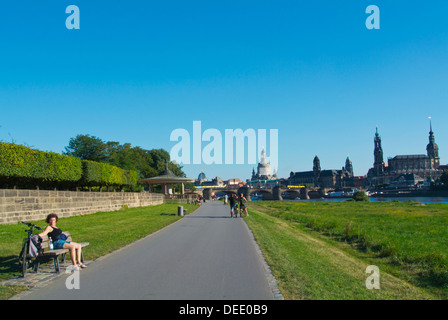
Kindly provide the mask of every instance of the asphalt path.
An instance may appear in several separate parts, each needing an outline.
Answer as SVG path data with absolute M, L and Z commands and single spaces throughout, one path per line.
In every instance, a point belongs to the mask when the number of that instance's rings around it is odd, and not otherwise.
M 56 300 L 111 300 L 115 299 L 150 300 L 266 300 L 275 299 L 262 257 L 256 249 L 256 244 L 243 218 L 231 218 L 228 205 L 218 202 L 209 201 L 194 212 L 165 228 L 124 248 L 90 263 L 88 267 L 79 272 L 79 288 L 68 289 L 66 283 L 75 284 L 74 274 L 64 274 L 53 282 L 42 288 L 33 288 L 23 299 Z

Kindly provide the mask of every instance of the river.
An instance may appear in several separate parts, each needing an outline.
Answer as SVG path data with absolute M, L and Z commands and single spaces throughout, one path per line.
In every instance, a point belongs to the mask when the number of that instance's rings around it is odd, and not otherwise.
M 426 203 L 439 203 L 448 204 L 448 197 L 381 197 L 373 198 L 375 197 L 370 197 L 370 201 L 373 202 L 382 202 L 397 201 L 404 202 L 409 201 L 411 200 L 415 202 Z M 349 199 L 350 198 L 325 198 L 321 199 L 298 200 L 289 199 L 285 199 L 282 201 L 345 201 Z

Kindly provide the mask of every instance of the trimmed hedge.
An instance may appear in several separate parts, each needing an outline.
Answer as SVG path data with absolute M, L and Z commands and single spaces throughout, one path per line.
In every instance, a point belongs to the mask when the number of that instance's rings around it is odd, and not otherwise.
M 81 180 L 81 184 L 88 186 L 135 186 L 139 180 L 138 173 L 133 170 L 125 170 L 109 164 L 96 162 L 87 160 L 82 161 L 83 172 L 83 176 Z
M 66 182 L 75 182 L 81 179 L 82 173 L 81 160 L 74 157 L 70 157 L 51 152 L 45 152 L 31 149 L 20 145 L 5 143 L 0 143 L 0 176 L 14 178 L 29 178 L 43 181 Z
M 1 180 L 12 185 L 29 185 L 33 184 L 42 185 L 49 187 L 55 187 L 59 185 L 70 186 L 119 186 L 117 187 L 127 186 L 132 187 L 137 185 L 139 177 L 137 172 L 133 170 L 125 170 L 109 164 L 84 160 L 51 152 L 45 152 L 32 149 L 21 145 L 6 143 L 0 143 L 0 176 Z

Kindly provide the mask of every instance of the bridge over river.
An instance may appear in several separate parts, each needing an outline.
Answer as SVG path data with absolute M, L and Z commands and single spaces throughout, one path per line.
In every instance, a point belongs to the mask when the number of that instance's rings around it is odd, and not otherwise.
M 252 188 L 245 186 L 241 187 L 210 187 L 202 190 L 202 196 L 207 200 L 211 200 L 213 194 L 217 195 L 225 193 L 229 195 L 236 194 L 238 195 L 243 194 L 249 202 L 254 194 L 261 194 L 263 200 L 283 200 L 283 195 L 287 194 L 287 198 L 294 199 L 298 198 L 303 200 L 310 199 L 318 199 L 324 197 L 326 193 L 333 191 L 333 189 L 304 187 L 300 188 L 290 188 L 278 186 L 271 188 L 262 188 L 256 187 Z

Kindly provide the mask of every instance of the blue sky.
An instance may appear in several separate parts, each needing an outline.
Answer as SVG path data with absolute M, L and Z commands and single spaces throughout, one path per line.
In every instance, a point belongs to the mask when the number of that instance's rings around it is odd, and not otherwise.
M 172 131 L 180 127 L 192 132 L 193 121 L 201 120 L 203 129 L 214 128 L 224 133 L 224 129 L 279 129 L 278 175 L 287 178 L 290 171 L 311 170 L 314 154 L 320 157 L 322 169 L 340 169 L 350 154 L 356 175 L 364 175 L 373 164 L 373 138 L 377 124 L 383 140 L 385 158 L 401 154 L 424 154 L 428 138 L 428 116 L 432 116 L 433 126 L 442 164 L 448 163 L 448 80 L 448 42 L 447 1 L 403 1 L 395 0 L 317 1 L 125 1 L 18 1 L 2 4 L 0 11 L 0 140 L 29 145 L 41 150 L 62 152 L 70 139 L 78 134 L 91 134 L 107 141 L 117 141 L 148 149 L 163 148 L 169 151 L 176 144 L 169 139 Z M 187 176 L 196 177 L 203 168 L 208 177 L 249 179 L 253 165 L 184 165 Z M 369 30 L 365 27 L 366 7 L 373 4 L 381 9 L 381 30 Z M 81 14 L 81 30 L 67 30 L 65 7 L 76 4 Z

